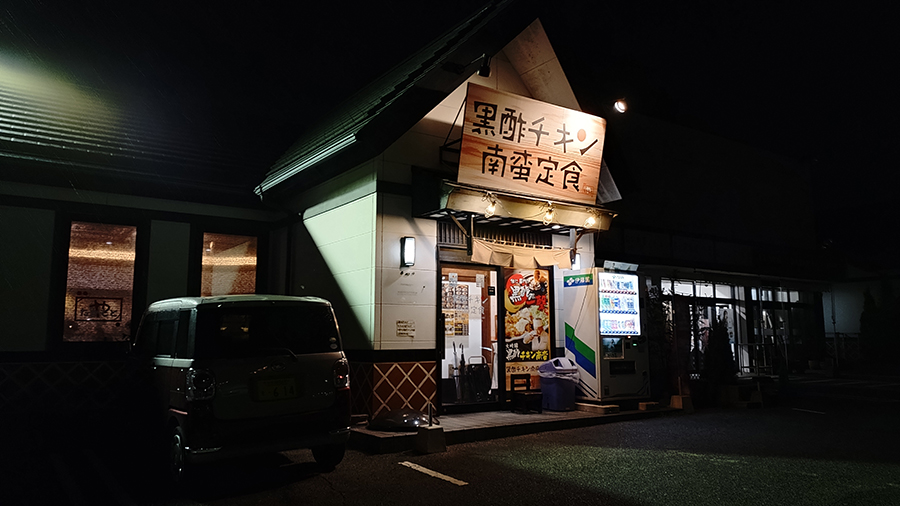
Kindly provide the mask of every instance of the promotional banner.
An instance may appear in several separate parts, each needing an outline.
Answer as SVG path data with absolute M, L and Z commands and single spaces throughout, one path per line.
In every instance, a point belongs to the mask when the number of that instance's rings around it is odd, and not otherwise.
M 504 299 L 506 313 L 505 322 L 506 358 L 507 362 L 526 361 L 546 361 L 550 359 L 551 320 L 549 303 L 550 297 L 550 272 L 544 269 L 524 270 L 504 269 L 505 282 Z

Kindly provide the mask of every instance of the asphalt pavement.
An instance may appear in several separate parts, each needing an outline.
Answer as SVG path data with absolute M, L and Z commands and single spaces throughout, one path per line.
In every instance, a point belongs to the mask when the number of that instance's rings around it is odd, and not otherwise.
M 872 376 L 844 373 L 837 377 L 811 374 L 790 376 L 786 383 L 775 380 L 766 383 L 768 403 L 761 409 L 702 409 L 692 414 L 620 422 L 604 425 L 541 433 L 451 446 L 447 453 L 420 456 L 411 451 L 381 456 L 353 450 L 333 474 L 319 474 L 308 451 L 287 452 L 206 469 L 194 495 L 178 498 L 161 486 L 158 475 L 151 473 L 147 454 L 137 449 L 135 435 L 103 413 L 63 416 L 51 414 L 26 416 L 0 414 L 0 505 L 90 504 L 242 504 L 242 499 L 283 504 L 269 495 L 320 482 L 353 482 L 348 491 L 339 491 L 344 504 L 376 504 L 352 495 L 374 485 L 349 474 L 354 471 L 379 480 L 375 471 L 397 459 L 427 467 L 454 469 L 454 455 L 481 462 L 470 454 L 492 453 L 495 467 L 522 473 L 547 484 L 585 480 L 573 495 L 579 497 L 601 488 L 609 504 L 658 504 L 650 498 L 638 496 L 615 480 L 598 484 L 596 474 L 577 478 L 562 471 L 583 469 L 583 463 L 554 457 L 560 451 L 553 441 L 577 453 L 599 446 L 608 448 L 599 464 L 607 471 L 621 465 L 628 469 L 612 473 L 645 494 L 663 494 L 674 504 L 707 504 L 683 492 L 637 486 L 631 473 L 647 477 L 648 468 L 665 476 L 683 466 L 727 482 L 733 478 L 716 470 L 727 469 L 739 476 L 743 470 L 769 467 L 794 474 L 802 485 L 798 497 L 784 496 L 779 504 L 813 504 L 805 498 L 817 496 L 816 483 L 832 495 L 815 504 L 900 504 L 900 482 L 883 473 L 896 471 L 900 477 L 900 439 L 895 432 L 900 411 L 900 377 Z M 519 462 L 510 446 L 519 440 L 531 441 L 531 450 L 547 453 Z M 852 483 L 846 495 L 821 482 L 827 476 Z M 738 497 L 722 496 L 722 504 L 745 504 L 744 497 L 757 497 L 753 491 Z M 520 483 L 524 492 L 541 494 L 533 482 Z M 445 475 L 461 474 L 466 483 L 479 476 L 469 470 Z M 387 467 L 395 473 L 421 472 L 407 465 L 400 471 L 393 468 L 399 461 Z M 872 481 L 849 475 L 842 478 L 840 473 L 869 473 Z M 766 478 L 752 475 L 749 483 L 764 484 Z M 703 490 L 707 486 L 691 478 L 691 485 Z M 323 503 L 333 503 L 328 493 L 323 489 Z M 778 484 L 784 478 L 778 474 L 768 477 Z M 583 443 L 584 438 L 599 438 L 599 442 Z M 545 461 L 549 468 L 531 464 Z M 395 497 L 393 491 L 385 491 L 385 497 Z M 758 504 L 770 503 L 762 495 Z M 396 490 L 405 490 L 405 484 L 397 484 Z M 492 474 L 490 465 L 482 472 Z

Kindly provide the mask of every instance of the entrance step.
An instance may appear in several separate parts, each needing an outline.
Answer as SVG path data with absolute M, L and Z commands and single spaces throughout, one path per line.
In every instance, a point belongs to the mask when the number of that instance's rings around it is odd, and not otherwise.
M 576 403 L 576 408 L 581 411 L 585 411 L 600 414 L 612 414 L 620 412 L 620 405 L 601 405 L 585 403 Z

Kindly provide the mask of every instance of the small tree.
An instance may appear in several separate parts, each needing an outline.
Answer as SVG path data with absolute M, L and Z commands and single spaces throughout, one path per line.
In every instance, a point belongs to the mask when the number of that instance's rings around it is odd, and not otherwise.
M 668 399 L 673 391 L 670 380 L 673 376 L 669 359 L 672 343 L 672 338 L 668 314 L 659 287 L 653 286 L 647 290 L 647 302 L 644 333 L 646 337 L 648 345 L 651 375 L 651 395 L 658 400 Z
M 708 391 L 711 400 L 715 398 L 721 386 L 735 383 L 737 370 L 729 339 L 728 330 L 725 322 L 714 318 L 708 339 L 707 347 L 705 351 L 702 377 L 707 381 Z

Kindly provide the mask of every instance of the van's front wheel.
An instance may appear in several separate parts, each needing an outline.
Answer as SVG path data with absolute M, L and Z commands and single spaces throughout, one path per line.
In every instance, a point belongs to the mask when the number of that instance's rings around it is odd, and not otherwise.
M 312 447 L 313 457 L 321 470 L 326 472 L 331 471 L 341 462 L 344 456 L 347 444 L 341 443 Z

